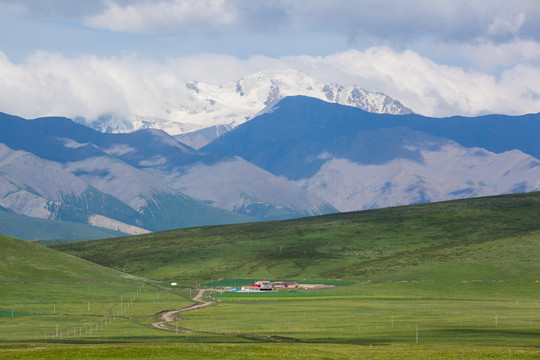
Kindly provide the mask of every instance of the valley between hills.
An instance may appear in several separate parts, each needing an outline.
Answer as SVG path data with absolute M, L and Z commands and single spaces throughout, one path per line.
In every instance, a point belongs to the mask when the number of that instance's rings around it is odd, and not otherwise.
M 540 265 L 540 193 L 527 193 L 368 210 L 288 220 L 190 228 L 124 237 L 59 244 L 55 241 L 32 243 L 4 236 L 0 240 L 4 252 L 0 266 L 0 355 L 5 359 L 130 358 L 151 359 L 177 357 L 189 359 L 207 358 L 240 359 L 283 357 L 309 359 L 332 358 L 395 358 L 532 359 L 540 356 Z M 284 289 L 262 293 L 239 293 L 222 290 L 252 283 L 258 280 L 291 281 L 334 285 L 323 289 Z M 196 310 L 180 312 L 162 324 L 168 330 L 153 328 L 164 312 L 191 306 L 196 294 L 205 294 L 199 301 L 212 304 Z
M 343 360 L 540 360 L 540 0 L 409 1 L 119 0 L 0 0 L 0 360 L 172 360 Z

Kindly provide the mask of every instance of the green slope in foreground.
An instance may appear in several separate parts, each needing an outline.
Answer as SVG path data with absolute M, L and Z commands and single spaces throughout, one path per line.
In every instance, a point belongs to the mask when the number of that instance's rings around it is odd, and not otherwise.
M 540 192 L 407 206 L 283 221 L 185 229 L 130 237 L 91 241 L 58 246 L 54 248 L 109 267 L 151 278 L 184 281 L 239 278 L 296 279 L 339 279 L 358 282 L 368 280 L 375 282 L 410 280 L 461 282 L 480 280 L 494 282 L 509 280 L 530 283 L 540 279 Z
M 93 281 L 119 281 L 127 276 L 119 272 L 67 254 L 52 250 L 46 247 L 22 240 L 0 235 L 0 248 L 2 254 L 0 260 L 0 282 L 48 282 Z

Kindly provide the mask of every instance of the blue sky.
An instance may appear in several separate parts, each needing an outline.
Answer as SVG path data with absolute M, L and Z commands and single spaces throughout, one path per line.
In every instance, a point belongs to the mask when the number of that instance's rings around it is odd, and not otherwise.
M 540 111 L 540 3 L 536 0 L 507 1 L 497 0 L 406 1 L 392 0 L 292 1 L 228 0 L 0 0 L 0 111 L 28 117 L 52 115 L 95 117 L 102 113 L 113 112 L 129 116 L 163 116 L 151 100 L 172 99 L 181 103 L 186 81 L 197 80 L 217 84 L 229 82 L 265 69 L 297 69 L 308 73 L 318 80 L 358 85 L 368 90 L 385 92 L 419 113 L 438 116 L 496 113 L 520 114 Z

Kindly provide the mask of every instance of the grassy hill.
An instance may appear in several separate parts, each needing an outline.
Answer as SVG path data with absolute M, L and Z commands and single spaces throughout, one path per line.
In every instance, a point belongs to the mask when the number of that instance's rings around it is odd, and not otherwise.
M 263 357 L 310 358 L 465 358 L 539 358 L 540 290 L 540 192 L 358 212 L 286 221 L 185 229 L 141 236 L 90 241 L 54 247 L 108 266 L 151 277 L 178 280 L 183 286 L 170 286 L 165 282 L 123 278 L 123 274 L 31 243 L 0 236 L 3 253 L 0 264 L 0 358 L 169 358 L 181 352 L 188 358 L 259 358 Z M 261 294 L 232 293 L 212 294 L 219 303 L 195 311 L 185 312 L 168 325 L 171 332 L 151 327 L 163 310 L 183 307 L 191 303 L 192 289 L 185 287 L 207 279 L 226 278 L 213 285 L 229 283 L 235 278 L 293 279 L 306 282 L 321 280 L 341 285 L 333 288 L 309 290 L 293 289 Z
M 29 240 L 38 239 L 42 240 L 61 239 L 67 239 L 71 240 L 76 239 L 98 239 L 126 235 L 120 232 L 92 226 L 83 224 L 64 221 L 55 221 L 35 218 L 4 212 L 0 209 L 0 234 L 14 237 L 25 240 Z
M 153 321 L 151 315 L 164 309 L 184 306 L 191 303 L 186 300 L 185 291 L 165 289 L 139 278 L 126 274 L 26 241 L 0 235 L 0 248 L 2 252 L 0 259 L 0 337 L 3 343 L 0 347 L 0 359 L 9 356 L 2 351 L 7 343 L 22 341 L 68 341 L 68 337 L 90 338 L 90 342 L 103 341 L 108 342 L 124 337 L 134 341 L 138 336 L 147 339 L 159 334 L 158 330 L 151 331 L 147 322 Z M 38 359 L 48 358 L 63 359 L 61 352 L 50 356 L 35 355 Z M 131 319 L 135 317 L 147 318 L 150 314 L 146 322 L 138 321 L 134 324 Z M 82 358 L 75 354 L 69 358 Z M 91 358 L 103 358 L 100 356 L 87 356 Z M 22 357 L 27 358 L 29 354 L 23 354 Z
M 2 255 L 0 259 L 0 282 L 59 282 L 82 281 L 118 281 L 125 277 L 125 275 L 116 271 L 61 252 L 56 251 L 30 242 L 1 235 L 0 236 L 0 249 L 2 249 Z
M 338 214 L 284 221 L 184 229 L 130 237 L 90 241 L 58 246 L 54 248 L 112 268 L 157 279 L 181 280 L 230 278 L 309 279 L 339 279 L 353 281 L 372 280 L 378 282 L 411 280 L 463 282 L 477 280 L 493 282 L 513 280 L 529 283 L 540 279 L 540 268 L 537 260 L 540 256 L 540 193 L 528 193 L 408 206 Z

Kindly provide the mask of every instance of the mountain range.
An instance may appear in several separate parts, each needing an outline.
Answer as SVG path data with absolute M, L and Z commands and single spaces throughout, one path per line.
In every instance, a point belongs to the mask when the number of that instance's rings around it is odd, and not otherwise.
M 310 75 L 296 70 L 268 70 L 251 75 L 229 83 L 221 84 L 208 84 L 198 81 L 186 82 L 182 101 L 177 104 L 161 104 L 170 115 L 168 119 L 137 117 L 131 119 L 121 118 L 107 114 L 95 120 L 77 119 L 77 121 L 102 132 L 130 132 L 141 129 L 150 128 L 161 129 L 172 135 L 177 135 L 182 142 L 194 148 L 200 148 L 222 134 L 247 121 L 270 108 L 278 101 L 288 96 L 303 95 L 327 101 L 355 107 L 371 112 L 379 113 L 400 114 L 412 113 L 412 110 L 385 94 L 378 92 L 371 92 L 356 86 L 345 86 L 335 83 L 325 83 L 314 80 Z
M 540 115 L 431 118 L 409 113 L 400 115 L 371 113 L 358 108 L 304 96 L 293 96 L 279 100 L 253 119 L 228 130 L 204 147 L 196 150 L 161 130 L 144 129 L 129 133 L 103 133 L 65 118 L 52 117 L 29 120 L 0 113 L 0 212 L 51 220 L 74 222 L 133 234 L 191 226 L 282 219 L 337 212 L 479 196 L 540 190 L 540 146 L 536 135 L 540 133 Z
M 45 219 L 78 222 L 133 234 L 191 226 L 277 219 L 313 215 L 338 211 L 328 204 L 288 181 L 277 177 L 238 157 L 208 155 L 184 145 L 161 130 L 147 129 L 131 133 L 114 134 L 102 133 L 64 118 L 42 118 L 31 121 L 1 113 L 0 121 L 0 210 Z M 198 177 L 209 167 L 219 167 L 223 173 L 242 175 L 234 181 L 209 174 L 206 179 Z M 194 198 L 183 190 L 199 193 L 201 184 L 208 195 Z M 228 194 L 226 198 L 215 194 Z
M 532 191 L 540 189 L 540 143 L 536 140 L 540 130 L 540 115 L 508 116 L 493 115 L 474 118 L 457 117 L 440 119 L 411 114 L 400 116 L 370 113 L 351 107 L 332 104 L 308 97 L 299 96 L 286 98 L 268 112 L 222 136 L 200 150 L 210 153 L 239 156 L 274 174 L 285 178 L 327 201 L 339 210 L 344 211 L 498 194 Z

